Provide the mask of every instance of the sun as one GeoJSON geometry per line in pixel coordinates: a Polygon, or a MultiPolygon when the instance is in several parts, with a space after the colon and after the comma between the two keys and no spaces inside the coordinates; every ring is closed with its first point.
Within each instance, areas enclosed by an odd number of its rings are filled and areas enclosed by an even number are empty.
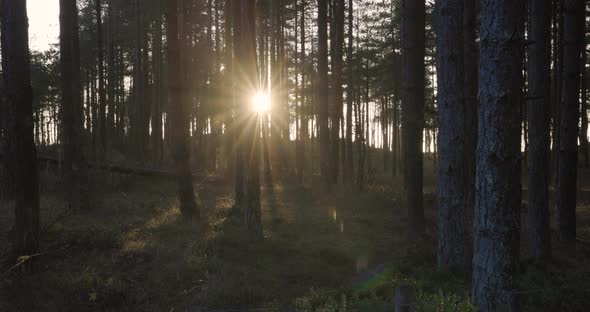
{"type": "Polygon", "coordinates": [[[255,111],[260,114],[270,111],[271,107],[271,103],[270,98],[268,94],[261,92],[257,92],[252,98],[252,106],[254,110],[255,111]]]}

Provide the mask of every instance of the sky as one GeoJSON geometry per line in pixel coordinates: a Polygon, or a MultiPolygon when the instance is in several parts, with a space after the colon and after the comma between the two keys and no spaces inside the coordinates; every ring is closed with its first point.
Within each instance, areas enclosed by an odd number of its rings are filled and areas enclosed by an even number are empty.
{"type": "Polygon", "coordinates": [[[32,50],[43,51],[48,50],[51,44],[55,44],[58,43],[59,30],[59,0],[27,0],[27,8],[29,23],[29,31],[30,47],[32,50]]]}

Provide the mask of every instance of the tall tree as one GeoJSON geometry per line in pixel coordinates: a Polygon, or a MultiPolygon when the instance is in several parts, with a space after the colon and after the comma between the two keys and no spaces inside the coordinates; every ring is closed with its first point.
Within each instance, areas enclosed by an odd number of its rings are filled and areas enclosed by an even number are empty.
{"type": "Polygon", "coordinates": [[[178,0],[167,0],[167,29],[168,67],[169,101],[168,110],[170,117],[171,146],[176,170],[180,208],[183,215],[187,218],[200,217],[200,212],[195,200],[195,196],[192,181],[192,173],[189,160],[189,124],[186,103],[182,100],[184,89],[181,80],[183,69],[180,59],[180,48],[182,45],[180,38],[178,18],[178,0]]]}
{"type": "Polygon", "coordinates": [[[104,73],[104,61],[102,15],[102,5],[101,0],[96,0],[95,6],[96,4],[97,38],[97,50],[98,72],[99,115],[98,118],[99,125],[98,126],[99,148],[98,146],[99,159],[103,159],[105,155],[106,144],[107,140],[106,135],[106,95],[104,73]]]}
{"type": "Polygon", "coordinates": [[[472,299],[480,311],[496,311],[508,306],[514,298],[512,295],[516,285],[516,277],[518,261],[520,206],[520,169],[521,155],[520,151],[522,74],[523,41],[520,36],[522,17],[524,6],[522,1],[504,0],[483,0],[481,4],[479,92],[480,98],[477,163],[474,246],[472,292],[472,299]]]}
{"type": "Polygon", "coordinates": [[[352,184],[354,179],[353,144],[353,133],[352,129],[353,125],[352,123],[354,94],[353,77],[353,68],[354,64],[353,59],[353,41],[354,37],[353,33],[354,19],[354,14],[353,0],[348,0],[348,31],[347,36],[348,38],[346,54],[347,64],[347,76],[346,99],[347,103],[346,122],[346,164],[343,169],[345,182],[352,184]]]}
{"type": "Polygon", "coordinates": [[[557,205],[557,223],[559,235],[562,240],[571,242],[576,240],[576,211],[578,146],[577,138],[578,132],[580,83],[580,65],[582,46],[584,40],[583,31],[585,2],[576,0],[564,0],[564,38],[562,90],[563,92],[561,106],[559,158],[557,205]]]}
{"type": "Polygon", "coordinates": [[[318,99],[319,119],[320,157],[320,171],[324,185],[327,189],[331,185],[330,168],[330,136],[328,124],[329,103],[328,62],[328,5],[327,0],[318,0],[318,88],[318,99]]]}
{"type": "Polygon", "coordinates": [[[28,27],[26,5],[26,0],[20,1],[0,1],[0,17],[2,41],[2,83],[6,98],[5,109],[7,116],[4,127],[7,137],[7,153],[8,163],[13,172],[13,188],[15,203],[15,222],[13,232],[13,252],[16,257],[35,254],[39,249],[39,191],[36,150],[34,140],[34,128],[32,103],[33,99],[33,91],[31,86],[30,63],[30,54],[28,42],[28,27]]]}
{"type": "Polygon", "coordinates": [[[333,8],[332,24],[331,28],[333,32],[333,37],[335,42],[332,43],[333,51],[332,63],[333,67],[333,93],[334,101],[332,118],[331,139],[331,158],[330,162],[331,168],[331,183],[335,185],[338,181],[340,158],[340,126],[342,118],[343,108],[343,79],[342,75],[343,71],[344,34],[345,10],[345,0],[333,0],[332,4],[333,8]]]}
{"type": "Polygon", "coordinates": [[[245,85],[241,86],[242,94],[240,100],[244,103],[242,109],[246,114],[245,121],[246,134],[243,138],[246,152],[245,155],[246,176],[246,202],[244,207],[245,225],[250,239],[255,240],[259,240],[263,238],[261,214],[259,170],[260,154],[260,118],[251,108],[251,99],[253,95],[253,89],[258,91],[258,80],[256,50],[256,13],[255,2],[248,0],[241,0],[241,24],[239,52],[237,56],[239,60],[240,66],[244,70],[243,77],[247,77],[247,81],[254,82],[249,85],[245,85]]]}
{"type": "Polygon", "coordinates": [[[550,111],[551,107],[550,94],[550,74],[551,52],[550,48],[551,6],[551,1],[529,1],[528,16],[528,34],[529,38],[528,53],[528,101],[527,105],[528,135],[528,152],[527,156],[528,170],[528,230],[532,258],[536,261],[546,260],[550,255],[549,201],[548,195],[550,155],[550,111]]]}
{"type": "Polygon", "coordinates": [[[463,0],[437,0],[436,6],[437,43],[436,48],[437,52],[438,118],[439,127],[438,178],[439,201],[438,214],[438,269],[469,267],[471,262],[472,248],[472,218],[473,214],[471,198],[471,180],[469,176],[472,173],[466,165],[469,156],[475,152],[468,141],[469,119],[467,106],[474,105],[464,97],[464,57],[463,34],[463,0]]]}
{"type": "Polygon", "coordinates": [[[424,62],[425,46],[425,0],[402,0],[401,11],[402,24],[401,24],[403,97],[402,106],[402,136],[404,201],[408,211],[411,232],[416,236],[420,235],[424,232],[423,187],[423,161],[422,140],[424,125],[424,106],[425,66],[424,62]]]}
{"type": "Polygon", "coordinates": [[[64,173],[67,181],[66,186],[68,190],[68,200],[70,207],[75,209],[84,208],[90,208],[88,171],[83,140],[83,115],[82,92],[80,72],[80,49],[79,40],[78,9],[75,0],[60,0],[60,52],[62,83],[61,89],[62,93],[61,105],[61,139],[64,150],[64,173]]]}

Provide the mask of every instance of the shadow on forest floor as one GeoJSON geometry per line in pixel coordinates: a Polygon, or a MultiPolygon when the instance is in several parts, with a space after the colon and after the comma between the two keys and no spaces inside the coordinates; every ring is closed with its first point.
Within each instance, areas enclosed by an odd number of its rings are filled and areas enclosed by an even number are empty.
{"type": "MultiPolygon", "coordinates": [[[[371,185],[366,193],[358,193],[344,188],[335,190],[328,197],[315,185],[305,188],[279,184],[262,187],[264,242],[249,243],[244,239],[242,214],[234,208],[231,188],[222,181],[199,185],[202,221],[186,221],[181,218],[175,198],[175,185],[169,180],[143,179],[124,184],[108,191],[101,192],[100,207],[62,217],[63,203],[54,192],[45,192],[42,202],[43,233],[42,238],[43,254],[36,259],[37,272],[29,276],[7,275],[0,282],[0,311],[196,311],[263,308],[270,311],[284,310],[311,311],[343,311],[343,304],[360,311],[390,310],[396,287],[404,282],[415,285],[422,301],[438,307],[452,307],[444,311],[467,311],[468,282],[459,275],[438,274],[434,271],[435,255],[434,240],[426,239],[423,246],[407,246],[405,236],[405,215],[395,188],[386,183],[371,185]]],[[[564,295],[572,301],[584,304],[584,293],[589,287],[587,266],[581,258],[590,255],[589,248],[581,247],[576,256],[561,252],[551,268],[530,269],[524,274],[525,287],[551,287],[557,294],[548,295],[549,291],[531,295],[529,300],[543,300],[552,307],[561,308],[558,295],[564,295]],[[550,271],[550,278],[544,278],[546,270],[550,271]]],[[[582,200],[580,210],[580,237],[590,236],[590,207],[582,200]]],[[[425,195],[430,237],[434,237],[434,198],[431,186],[425,195]]],[[[0,216],[0,229],[9,229],[13,217],[4,208],[0,216]]],[[[8,231],[0,233],[0,246],[7,251],[8,231]]]]}

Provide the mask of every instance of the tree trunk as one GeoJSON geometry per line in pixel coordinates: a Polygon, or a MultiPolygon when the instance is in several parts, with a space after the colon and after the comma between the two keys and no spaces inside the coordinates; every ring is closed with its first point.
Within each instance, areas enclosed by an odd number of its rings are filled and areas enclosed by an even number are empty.
{"type": "Polygon", "coordinates": [[[522,58],[521,17],[524,12],[523,2],[508,0],[482,0],[481,5],[481,28],[479,84],[480,101],[478,139],[475,222],[472,293],[474,303],[480,312],[497,311],[508,307],[513,301],[519,255],[520,187],[520,171],[521,155],[520,148],[521,118],[520,113],[522,90],[522,69],[521,64],[522,58]]]}
{"type": "Polygon", "coordinates": [[[466,268],[470,267],[472,255],[472,226],[473,214],[471,198],[471,180],[469,176],[471,172],[465,165],[468,161],[468,157],[475,152],[469,143],[467,137],[469,126],[466,106],[471,106],[472,102],[464,98],[464,72],[463,19],[463,0],[438,0],[436,6],[437,42],[436,46],[437,56],[437,81],[438,91],[437,96],[439,133],[438,174],[438,266],[439,270],[451,268],[466,268]]]}
{"type": "Polygon", "coordinates": [[[551,251],[550,239],[548,195],[550,156],[550,110],[551,106],[550,93],[550,76],[551,52],[550,47],[551,5],[550,1],[529,1],[529,7],[528,34],[529,38],[528,53],[528,65],[529,69],[528,80],[528,139],[528,230],[531,252],[531,256],[534,261],[542,261],[549,259],[551,251]]]}
{"type": "Polygon", "coordinates": [[[318,96],[319,118],[320,156],[320,169],[322,180],[327,190],[331,187],[330,166],[330,137],[328,125],[329,100],[328,69],[328,35],[327,31],[328,25],[327,17],[328,9],[327,0],[318,0],[318,96]]]}
{"type": "Polygon", "coordinates": [[[2,81],[6,99],[5,105],[7,116],[4,128],[7,139],[8,164],[12,169],[14,181],[15,217],[15,222],[13,230],[13,253],[16,259],[20,256],[36,254],[39,250],[39,190],[36,151],[34,142],[33,115],[32,103],[33,95],[31,84],[26,1],[2,1],[0,5],[0,20],[1,24],[3,72],[2,81]]]}
{"type": "Polygon", "coordinates": [[[83,141],[83,111],[80,69],[80,52],[78,33],[79,29],[78,22],[78,12],[75,0],[60,0],[60,51],[62,80],[61,123],[62,127],[61,136],[64,152],[64,164],[68,202],[71,208],[78,209],[90,209],[88,172],[83,141]]]}
{"type": "Polygon", "coordinates": [[[353,130],[352,132],[353,122],[352,118],[353,114],[354,88],[353,83],[354,83],[353,74],[353,33],[354,19],[353,0],[349,0],[348,5],[348,38],[346,55],[347,53],[347,80],[346,97],[347,103],[346,126],[346,166],[343,168],[345,181],[348,183],[352,184],[354,180],[353,144],[353,130]]]}
{"type": "MultiPolygon", "coordinates": [[[[251,110],[249,100],[252,96],[252,90],[246,85],[241,85],[243,106],[242,111],[246,114],[245,123],[245,131],[244,144],[247,157],[245,159],[246,170],[247,174],[246,179],[246,203],[244,209],[245,224],[248,235],[251,240],[261,240],[263,237],[261,217],[260,194],[259,169],[260,147],[260,123],[259,116],[251,110]]],[[[248,77],[257,85],[257,72],[256,47],[255,2],[248,0],[241,0],[241,37],[238,58],[241,65],[244,71],[244,77],[248,77]]]]}
{"type": "Polygon", "coordinates": [[[176,169],[180,207],[181,212],[185,218],[200,217],[200,212],[195,200],[195,196],[192,181],[192,174],[189,161],[189,135],[188,131],[189,127],[188,117],[186,105],[182,99],[183,89],[181,79],[183,70],[180,61],[180,48],[182,45],[179,34],[178,23],[178,0],[167,0],[167,31],[169,99],[168,112],[170,117],[171,147],[176,169]]]}
{"type": "Polygon", "coordinates": [[[333,51],[332,65],[333,67],[333,97],[334,102],[333,109],[331,131],[332,135],[331,140],[331,184],[336,184],[338,180],[340,159],[339,155],[340,133],[340,125],[342,117],[343,103],[343,85],[342,77],[344,37],[345,0],[332,0],[333,12],[331,28],[333,32],[334,43],[332,43],[333,51]]]}
{"type": "Polygon", "coordinates": [[[422,138],[424,126],[424,107],[425,67],[424,63],[425,45],[425,0],[402,0],[402,24],[401,28],[402,38],[402,79],[403,83],[402,120],[402,139],[404,195],[404,203],[407,208],[412,236],[417,237],[424,233],[424,215],[422,190],[423,186],[423,165],[422,138]]]}
{"type": "Polygon", "coordinates": [[[564,5],[564,47],[563,80],[560,128],[560,141],[557,204],[557,221],[558,231],[561,239],[568,242],[573,242],[576,238],[576,211],[577,177],[578,145],[577,139],[578,133],[580,85],[580,65],[583,37],[584,10],[585,6],[583,1],[573,0],[565,0],[564,5]]]}
{"type": "Polygon", "coordinates": [[[96,4],[97,34],[97,50],[98,72],[99,113],[98,120],[99,120],[98,131],[99,142],[98,153],[98,159],[104,159],[105,155],[106,145],[107,140],[106,135],[106,98],[104,74],[104,63],[103,42],[102,19],[102,9],[101,0],[96,0],[95,6],[96,4]]]}

